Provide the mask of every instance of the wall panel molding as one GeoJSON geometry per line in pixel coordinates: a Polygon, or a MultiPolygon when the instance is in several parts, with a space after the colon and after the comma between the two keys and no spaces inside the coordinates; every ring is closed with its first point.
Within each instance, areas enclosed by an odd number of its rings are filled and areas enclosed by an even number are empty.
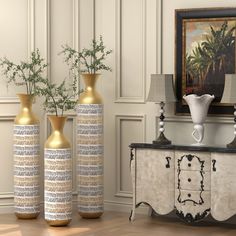
{"type": "Polygon", "coordinates": [[[28,57],[30,57],[31,52],[35,50],[35,0],[28,0],[28,32],[28,57]]]}
{"type": "Polygon", "coordinates": [[[51,70],[50,66],[51,56],[51,22],[51,0],[45,0],[45,51],[46,59],[45,57],[46,62],[49,66],[48,65],[46,75],[49,81],[50,79],[51,81],[51,70]]]}
{"type": "Polygon", "coordinates": [[[156,16],[157,28],[157,36],[156,34],[157,42],[157,53],[156,51],[157,59],[157,63],[156,67],[157,69],[157,73],[160,74],[163,72],[162,59],[162,52],[163,54],[162,48],[163,44],[162,46],[163,37],[162,39],[163,25],[163,0],[157,0],[157,12],[156,16]]]}
{"type": "MultiPolygon", "coordinates": [[[[116,21],[115,25],[116,29],[116,34],[115,38],[116,42],[115,45],[116,59],[115,68],[116,88],[115,86],[116,94],[116,98],[115,102],[120,103],[145,103],[146,95],[145,97],[146,91],[146,37],[146,1],[148,0],[142,0],[142,13],[141,18],[142,23],[140,27],[141,27],[142,36],[141,41],[141,49],[142,53],[141,57],[142,64],[141,73],[142,81],[141,83],[142,93],[139,97],[135,97],[129,96],[131,97],[122,96],[122,69],[123,71],[122,64],[122,4],[123,0],[117,0],[116,3],[116,21]]],[[[135,54],[134,57],[135,59],[135,54]]]]}
{"type": "MultiPolygon", "coordinates": [[[[116,191],[115,196],[117,197],[130,198],[132,197],[132,192],[130,191],[123,191],[121,187],[121,181],[122,169],[121,164],[122,156],[122,148],[121,141],[122,131],[121,124],[124,120],[125,121],[141,122],[142,126],[142,140],[139,141],[141,142],[145,142],[146,138],[146,116],[143,114],[135,114],[130,115],[117,115],[115,116],[116,124],[116,170],[116,191]]],[[[128,161],[129,160],[129,156],[126,157],[128,161]]],[[[128,146],[130,143],[126,145],[128,146]]]]}
{"type": "MultiPolygon", "coordinates": [[[[14,122],[15,118],[15,115],[9,114],[3,114],[5,115],[0,115],[0,122],[6,122],[4,121],[10,122],[8,121],[13,122],[14,122]]],[[[14,199],[14,192],[0,192],[0,200],[7,199],[14,199]]],[[[3,202],[1,206],[5,206],[5,202],[4,204],[3,202]]],[[[9,155],[12,156],[13,159],[12,153],[9,155]]],[[[12,187],[13,189],[13,186],[12,187]]]]}
{"type": "MultiPolygon", "coordinates": [[[[27,0],[27,23],[26,21],[27,27],[27,54],[28,58],[30,57],[31,53],[31,52],[35,50],[35,0],[27,0]]],[[[17,96],[13,96],[15,97],[0,97],[0,105],[3,104],[19,104],[20,102],[17,96]]]]}
{"type": "Polygon", "coordinates": [[[5,199],[13,199],[14,197],[14,192],[0,192],[0,200],[5,199]]]}

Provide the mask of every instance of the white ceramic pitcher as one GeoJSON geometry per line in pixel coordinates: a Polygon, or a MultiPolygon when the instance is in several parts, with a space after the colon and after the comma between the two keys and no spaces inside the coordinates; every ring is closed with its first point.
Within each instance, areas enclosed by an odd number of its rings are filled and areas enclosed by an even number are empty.
{"type": "Polygon", "coordinates": [[[191,117],[194,124],[194,130],[192,133],[193,138],[198,142],[192,145],[203,145],[202,142],[204,135],[204,123],[207,116],[208,111],[209,107],[210,104],[215,97],[214,95],[205,94],[200,96],[199,96],[195,94],[192,94],[188,95],[184,95],[183,98],[187,103],[190,109],[191,117]]]}

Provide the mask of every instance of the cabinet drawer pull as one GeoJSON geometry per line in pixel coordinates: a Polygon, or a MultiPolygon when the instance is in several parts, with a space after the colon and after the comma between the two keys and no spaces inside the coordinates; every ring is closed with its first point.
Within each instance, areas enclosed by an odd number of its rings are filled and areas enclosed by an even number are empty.
{"type": "Polygon", "coordinates": [[[170,168],[170,163],[171,157],[166,157],[167,162],[166,167],[166,168],[170,168]]]}
{"type": "Polygon", "coordinates": [[[213,159],[212,162],[213,166],[212,169],[215,173],[216,169],[215,164],[216,164],[216,160],[213,159]]]}

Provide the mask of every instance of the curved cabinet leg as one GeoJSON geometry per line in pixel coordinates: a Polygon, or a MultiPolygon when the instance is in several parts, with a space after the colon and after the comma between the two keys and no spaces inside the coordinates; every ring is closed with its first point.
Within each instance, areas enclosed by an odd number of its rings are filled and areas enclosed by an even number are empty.
{"type": "Polygon", "coordinates": [[[148,216],[152,216],[153,214],[153,210],[151,206],[149,206],[148,212],[148,216]]]}
{"type": "Polygon", "coordinates": [[[135,209],[132,209],[129,217],[129,221],[134,221],[135,219],[135,209]]]}

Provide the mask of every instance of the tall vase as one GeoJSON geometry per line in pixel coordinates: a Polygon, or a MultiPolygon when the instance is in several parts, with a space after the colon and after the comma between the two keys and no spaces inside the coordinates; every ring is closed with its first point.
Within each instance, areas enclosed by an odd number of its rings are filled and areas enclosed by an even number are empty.
{"type": "Polygon", "coordinates": [[[45,219],[50,226],[65,226],[69,224],[72,218],[72,168],[71,147],[70,143],[64,135],[63,130],[67,117],[57,116],[48,116],[53,130],[51,134],[45,143],[44,150],[44,203],[45,201],[44,209],[45,219]]]}
{"type": "Polygon", "coordinates": [[[103,213],[103,170],[103,108],[102,99],[96,90],[95,87],[96,82],[99,77],[99,74],[82,74],[85,84],[85,90],[80,97],[77,109],[77,134],[78,166],[77,170],[78,182],[78,212],[82,218],[99,218],[103,213]]]}
{"type": "Polygon", "coordinates": [[[20,101],[21,105],[21,109],[19,113],[16,117],[14,123],[13,137],[14,141],[14,197],[15,215],[20,219],[34,219],[39,215],[40,211],[40,162],[39,125],[39,121],[36,117],[32,111],[32,104],[34,97],[30,95],[24,94],[18,94],[20,101]]]}

